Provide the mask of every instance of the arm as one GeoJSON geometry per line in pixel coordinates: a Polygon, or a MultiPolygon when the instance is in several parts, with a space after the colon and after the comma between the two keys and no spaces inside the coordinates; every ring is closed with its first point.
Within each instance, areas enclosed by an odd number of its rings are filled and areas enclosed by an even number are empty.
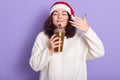
{"type": "Polygon", "coordinates": [[[38,35],[33,46],[32,53],[32,55],[31,55],[29,63],[33,70],[38,71],[42,69],[46,66],[47,66],[50,60],[51,56],[49,53],[48,47],[44,48],[43,45],[44,45],[41,38],[43,36],[39,35],[38,35]]]}
{"type": "Polygon", "coordinates": [[[88,31],[85,33],[83,33],[84,38],[86,41],[88,45],[88,50],[87,59],[92,59],[100,57],[104,55],[104,48],[103,44],[99,38],[93,30],[89,27],[88,31]]]}
{"type": "Polygon", "coordinates": [[[83,33],[83,38],[84,36],[86,43],[87,41],[88,48],[88,52],[87,59],[91,59],[105,55],[104,54],[104,49],[103,45],[101,41],[94,31],[88,26],[87,21],[85,16],[82,18],[80,18],[76,16],[74,19],[74,21],[69,21],[71,24],[72,25],[78,29],[83,31],[84,35],[83,33]]]}

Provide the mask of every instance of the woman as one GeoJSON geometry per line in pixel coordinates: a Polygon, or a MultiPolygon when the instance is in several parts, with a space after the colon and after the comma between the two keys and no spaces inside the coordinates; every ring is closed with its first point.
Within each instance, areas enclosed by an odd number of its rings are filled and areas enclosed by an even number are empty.
{"type": "Polygon", "coordinates": [[[40,32],[37,37],[34,44],[31,57],[30,60],[30,66],[36,71],[40,71],[40,80],[87,80],[86,67],[86,60],[88,59],[92,59],[100,57],[104,55],[104,48],[102,43],[98,36],[96,34],[88,24],[87,25],[86,17],[85,17],[82,19],[78,17],[74,17],[74,12],[70,5],[65,2],[57,2],[53,4],[50,10],[50,15],[46,21],[45,20],[44,31],[40,32]],[[55,29],[60,23],[63,29],[64,28],[66,32],[65,35],[64,39],[64,43],[60,41],[55,41],[59,38],[57,37],[55,37],[54,31],[55,29]],[[59,42],[59,44],[63,43],[63,51],[59,53],[55,52],[54,53],[54,48],[55,48],[62,45],[58,45],[59,42]],[[76,32],[76,29],[78,29],[82,31],[82,33],[78,32],[76,32]]]}

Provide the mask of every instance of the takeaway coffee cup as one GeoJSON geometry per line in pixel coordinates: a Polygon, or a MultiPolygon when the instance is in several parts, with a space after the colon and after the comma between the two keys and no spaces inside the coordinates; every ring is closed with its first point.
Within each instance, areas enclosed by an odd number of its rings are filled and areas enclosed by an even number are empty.
{"type": "Polygon", "coordinates": [[[63,50],[63,45],[64,41],[65,31],[61,26],[61,24],[59,24],[57,28],[54,30],[54,35],[55,33],[56,37],[60,38],[59,39],[55,41],[62,41],[62,45],[61,47],[59,43],[59,47],[54,48],[54,51],[57,52],[62,52],[63,50]]]}

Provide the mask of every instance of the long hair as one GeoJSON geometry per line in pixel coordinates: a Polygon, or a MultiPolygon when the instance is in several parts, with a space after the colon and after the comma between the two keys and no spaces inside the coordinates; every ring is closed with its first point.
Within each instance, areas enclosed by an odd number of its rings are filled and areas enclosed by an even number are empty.
{"type": "MultiPolygon", "coordinates": [[[[44,30],[46,35],[50,38],[51,38],[51,37],[54,33],[55,27],[52,21],[52,13],[47,19],[44,24],[44,29],[42,30],[44,30]]],[[[70,38],[74,36],[76,32],[76,28],[72,26],[69,22],[69,21],[68,22],[66,27],[65,28],[65,32],[66,30],[65,35],[67,38],[70,38]]],[[[68,17],[69,19],[68,20],[73,20],[71,18],[71,16],[68,12],[68,17]]]]}

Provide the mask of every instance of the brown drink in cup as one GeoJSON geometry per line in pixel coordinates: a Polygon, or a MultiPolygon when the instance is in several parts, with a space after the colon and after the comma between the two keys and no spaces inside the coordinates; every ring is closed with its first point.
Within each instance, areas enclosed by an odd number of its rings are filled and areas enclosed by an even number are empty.
{"type": "Polygon", "coordinates": [[[54,30],[54,34],[57,35],[55,36],[60,38],[56,41],[62,41],[62,45],[61,47],[59,43],[59,47],[55,48],[54,49],[55,52],[62,52],[63,50],[63,45],[64,41],[65,31],[61,26],[61,24],[59,24],[57,28],[54,30]]]}

